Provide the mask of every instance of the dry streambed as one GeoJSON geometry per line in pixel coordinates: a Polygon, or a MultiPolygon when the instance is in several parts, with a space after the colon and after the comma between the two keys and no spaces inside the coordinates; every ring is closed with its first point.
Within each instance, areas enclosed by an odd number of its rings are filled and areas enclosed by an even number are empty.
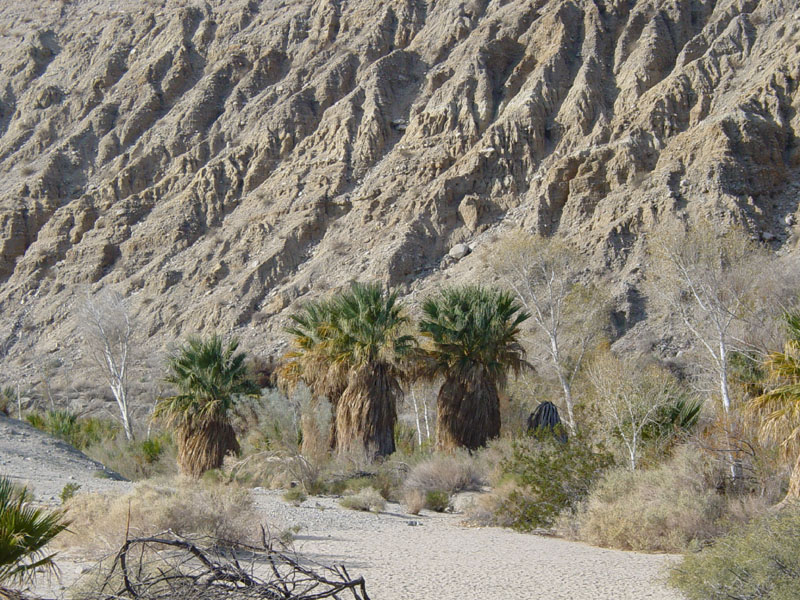
{"type": "Polygon", "coordinates": [[[408,516],[398,504],[388,504],[385,512],[379,515],[342,509],[331,498],[311,498],[297,508],[282,502],[279,493],[255,490],[256,504],[266,520],[281,528],[300,527],[294,544],[299,553],[322,563],[345,563],[351,573],[365,576],[368,591],[374,600],[469,600],[557,599],[572,600],[679,600],[681,595],[662,584],[664,568],[676,557],[602,549],[557,539],[518,533],[505,529],[463,527],[459,515],[423,512],[420,516],[408,516]]]}

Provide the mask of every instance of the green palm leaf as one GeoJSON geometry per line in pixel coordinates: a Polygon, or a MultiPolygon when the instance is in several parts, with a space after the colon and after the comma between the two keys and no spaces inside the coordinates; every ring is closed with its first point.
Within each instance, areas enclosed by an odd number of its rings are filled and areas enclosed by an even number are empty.
{"type": "Polygon", "coordinates": [[[49,512],[30,505],[31,498],[26,489],[17,487],[7,477],[0,477],[0,582],[11,582],[24,583],[30,580],[37,571],[54,572],[56,567],[53,561],[54,554],[46,554],[42,548],[69,525],[62,510],[49,512]]]}

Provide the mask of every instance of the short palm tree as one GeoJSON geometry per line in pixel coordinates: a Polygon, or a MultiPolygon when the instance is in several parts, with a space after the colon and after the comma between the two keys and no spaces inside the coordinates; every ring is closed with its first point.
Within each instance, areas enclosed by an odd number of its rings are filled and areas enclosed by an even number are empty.
{"type": "Polygon", "coordinates": [[[239,452],[239,446],[229,417],[237,397],[241,395],[256,395],[259,391],[257,385],[249,379],[245,363],[245,353],[237,353],[238,341],[232,340],[226,344],[221,337],[215,335],[207,339],[192,338],[168,360],[169,375],[164,379],[179,391],[176,395],[160,399],[154,413],[154,418],[160,420],[177,432],[178,462],[181,472],[196,479],[208,470],[221,467],[225,454],[239,452]]]}
{"type": "Polygon", "coordinates": [[[498,388],[504,387],[509,372],[518,373],[529,365],[525,360],[525,352],[519,342],[520,326],[529,316],[509,293],[495,289],[473,286],[466,286],[447,289],[424,302],[420,331],[430,342],[425,350],[427,366],[424,370],[428,378],[444,377],[437,399],[438,423],[437,445],[443,450],[462,446],[473,450],[486,444],[487,440],[499,435],[501,427],[498,388]]]}
{"type": "Polygon", "coordinates": [[[389,455],[395,451],[394,430],[397,417],[396,406],[402,395],[401,384],[405,378],[404,362],[416,345],[414,337],[406,332],[409,322],[398,300],[397,292],[384,290],[380,284],[353,283],[349,290],[340,293],[331,300],[332,326],[330,334],[329,354],[333,369],[347,369],[347,384],[338,401],[336,412],[337,448],[340,452],[364,449],[369,457],[389,455]]]}
{"type": "Polygon", "coordinates": [[[286,353],[278,371],[278,381],[285,389],[291,389],[300,382],[306,383],[315,397],[327,399],[331,404],[333,418],[331,423],[330,440],[331,449],[336,446],[336,422],[335,418],[338,402],[347,384],[347,371],[342,365],[334,363],[331,353],[334,328],[331,302],[326,300],[306,302],[299,310],[290,316],[292,323],[286,330],[293,337],[291,350],[286,353]]]}
{"type": "Polygon", "coordinates": [[[48,554],[43,550],[44,546],[68,526],[62,511],[49,511],[31,506],[30,502],[31,498],[26,489],[15,486],[7,477],[0,477],[0,584],[9,583],[27,583],[37,571],[55,571],[54,554],[48,554]]]}
{"type": "Polygon", "coordinates": [[[764,439],[779,442],[788,456],[796,454],[795,464],[790,477],[788,492],[783,503],[800,500],[800,313],[788,313],[784,315],[789,339],[785,344],[783,352],[776,352],[769,355],[764,363],[769,376],[767,391],[750,401],[748,408],[753,413],[762,418],[760,433],[764,439]]]}

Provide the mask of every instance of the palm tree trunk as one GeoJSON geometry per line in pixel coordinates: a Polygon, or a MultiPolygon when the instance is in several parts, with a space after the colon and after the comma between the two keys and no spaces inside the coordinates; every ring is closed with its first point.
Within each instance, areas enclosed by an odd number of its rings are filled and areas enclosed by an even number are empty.
{"type": "Polygon", "coordinates": [[[207,470],[221,468],[224,458],[228,454],[238,454],[240,450],[232,425],[226,421],[216,420],[210,420],[180,427],[177,432],[177,441],[178,451],[177,460],[181,473],[190,477],[197,479],[207,470]]]}
{"type": "Polygon", "coordinates": [[[369,363],[353,371],[350,375],[347,387],[337,403],[336,421],[337,449],[339,453],[364,450],[368,458],[391,455],[395,450],[394,429],[397,418],[396,408],[397,402],[402,396],[402,391],[389,366],[383,363],[369,363]]]}
{"type": "Polygon", "coordinates": [[[500,420],[499,397],[495,383],[485,378],[477,378],[469,382],[465,382],[453,377],[447,379],[442,385],[437,399],[438,421],[437,446],[443,450],[450,450],[460,447],[465,447],[472,450],[486,445],[488,440],[500,436],[500,420]]]}

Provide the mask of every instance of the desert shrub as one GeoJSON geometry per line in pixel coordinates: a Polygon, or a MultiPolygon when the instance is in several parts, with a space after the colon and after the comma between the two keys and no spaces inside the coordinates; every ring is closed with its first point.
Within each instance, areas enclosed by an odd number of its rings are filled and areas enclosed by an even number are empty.
{"type": "Polygon", "coordinates": [[[677,552],[685,550],[691,542],[704,542],[713,538],[721,532],[721,520],[726,511],[726,499],[715,491],[713,467],[697,449],[689,446],[681,446],[669,461],[654,469],[633,471],[618,469],[606,471],[581,508],[577,517],[576,537],[591,544],[633,550],[677,552]]]}
{"type": "Polygon", "coordinates": [[[345,496],[340,499],[340,505],[349,509],[364,511],[369,511],[377,513],[385,509],[386,501],[377,490],[371,487],[367,487],[353,495],[345,496]]]}
{"type": "Polygon", "coordinates": [[[477,463],[468,453],[463,451],[450,454],[437,454],[426,460],[419,463],[412,468],[404,484],[405,490],[416,489],[426,493],[430,491],[441,491],[450,494],[465,490],[471,490],[478,489],[486,483],[486,478],[482,470],[477,463]]]}
{"type": "Polygon", "coordinates": [[[70,444],[80,450],[85,450],[90,446],[116,437],[120,429],[116,422],[109,419],[101,419],[94,417],[80,418],[75,414],[65,410],[50,410],[44,413],[33,412],[26,415],[26,419],[30,425],[70,444]]]}
{"type": "Polygon", "coordinates": [[[671,570],[670,583],[680,589],[689,600],[727,600],[733,598],[740,600],[792,600],[800,597],[800,511],[796,506],[760,518],[747,525],[736,528],[701,551],[686,555],[682,561],[671,570]]]}
{"type": "Polygon", "coordinates": [[[161,475],[170,475],[177,472],[176,459],[176,449],[171,436],[168,432],[162,432],[143,440],[128,441],[123,435],[118,435],[114,438],[103,440],[86,448],[85,453],[90,457],[130,480],[140,480],[161,475]]]}
{"type": "Polygon", "coordinates": [[[66,505],[73,524],[68,532],[61,535],[58,541],[66,546],[78,546],[86,549],[117,548],[124,542],[128,522],[130,536],[146,536],[170,529],[179,535],[204,535],[228,541],[257,542],[259,517],[254,510],[249,492],[237,486],[183,481],[175,485],[140,482],[129,494],[83,494],[74,496],[66,505]]]}
{"type": "Polygon", "coordinates": [[[449,507],[450,496],[447,492],[439,490],[430,490],[425,495],[425,508],[437,512],[444,512],[449,507]]]}
{"type": "Polygon", "coordinates": [[[7,386],[0,389],[0,414],[9,416],[14,405],[17,399],[17,393],[14,388],[10,386],[7,386]]]}
{"type": "Polygon", "coordinates": [[[425,508],[426,502],[426,494],[420,490],[416,489],[409,489],[404,491],[402,501],[408,513],[414,515],[418,515],[423,508],[425,508]]]}
{"type": "Polygon", "coordinates": [[[492,520],[498,524],[525,531],[552,526],[560,513],[574,511],[604,470],[613,465],[613,457],[601,447],[596,447],[582,436],[572,436],[567,443],[560,443],[550,432],[543,433],[513,441],[511,445],[511,456],[500,461],[500,469],[503,474],[504,484],[498,487],[487,501],[493,514],[492,520]]]}
{"type": "Polygon", "coordinates": [[[286,501],[295,505],[299,505],[307,499],[307,496],[302,487],[298,486],[290,488],[284,492],[283,497],[286,501]]]}
{"type": "Polygon", "coordinates": [[[64,485],[59,495],[62,504],[70,500],[77,492],[81,487],[81,485],[74,482],[70,482],[64,485]]]}

